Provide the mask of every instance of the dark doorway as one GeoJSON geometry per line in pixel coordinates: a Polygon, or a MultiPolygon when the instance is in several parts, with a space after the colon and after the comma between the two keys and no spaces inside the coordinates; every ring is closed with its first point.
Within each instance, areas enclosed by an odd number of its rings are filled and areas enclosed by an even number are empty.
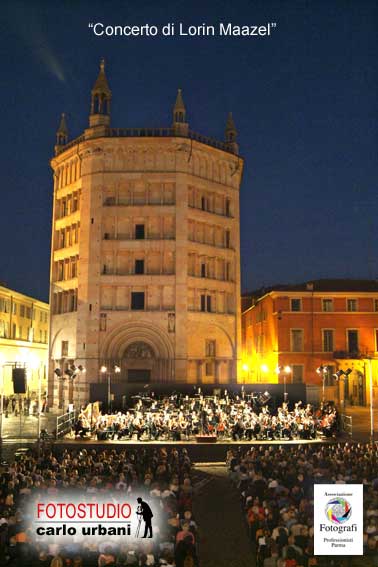
{"type": "Polygon", "coordinates": [[[128,372],[128,382],[139,383],[145,383],[150,382],[151,374],[151,370],[149,369],[128,369],[127,374],[128,372]]]}

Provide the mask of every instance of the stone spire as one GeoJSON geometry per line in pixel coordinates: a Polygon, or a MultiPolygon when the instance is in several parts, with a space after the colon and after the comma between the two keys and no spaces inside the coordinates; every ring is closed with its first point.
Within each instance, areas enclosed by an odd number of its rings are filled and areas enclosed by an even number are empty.
{"type": "Polygon", "coordinates": [[[65,113],[62,113],[60,123],[58,129],[56,133],[56,138],[55,153],[57,153],[58,149],[63,146],[67,144],[68,140],[68,130],[66,120],[65,113]]]}
{"type": "Polygon", "coordinates": [[[236,128],[232,114],[232,112],[230,112],[227,119],[225,131],[225,140],[228,145],[230,149],[233,153],[238,153],[237,135],[237,131],[236,128]]]}
{"type": "Polygon", "coordinates": [[[101,58],[100,65],[100,70],[96,81],[91,92],[91,109],[89,122],[91,127],[100,125],[103,126],[108,126],[110,123],[110,113],[111,93],[105,72],[105,60],[101,58]]]}
{"type": "Polygon", "coordinates": [[[176,100],[173,111],[173,121],[176,122],[185,122],[186,112],[185,106],[182,95],[182,90],[178,89],[176,100]]]}
{"type": "Polygon", "coordinates": [[[184,135],[188,135],[188,131],[189,127],[188,123],[186,121],[186,110],[182,95],[181,89],[178,89],[176,100],[173,110],[173,124],[172,124],[175,134],[184,135]]]}

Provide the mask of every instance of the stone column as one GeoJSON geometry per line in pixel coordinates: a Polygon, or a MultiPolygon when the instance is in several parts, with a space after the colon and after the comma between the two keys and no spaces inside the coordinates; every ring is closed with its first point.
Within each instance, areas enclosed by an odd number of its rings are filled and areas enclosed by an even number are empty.
{"type": "Polygon", "coordinates": [[[215,360],[215,383],[217,384],[221,383],[220,382],[221,366],[222,362],[221,360],[215,360]]]}
{"type": "Polygon", "coordinates": [[[236,382],[235,371],[235,365],[234,360],[229,360],[228,363],[228,380],[230,383],[234,383],[236,382]]]}
{"type": "Polygon", "coordinates": [[[197,360],[197,383],[199,384],[203,383],[203,369],[204,361],[202,360],[197,360]]]}

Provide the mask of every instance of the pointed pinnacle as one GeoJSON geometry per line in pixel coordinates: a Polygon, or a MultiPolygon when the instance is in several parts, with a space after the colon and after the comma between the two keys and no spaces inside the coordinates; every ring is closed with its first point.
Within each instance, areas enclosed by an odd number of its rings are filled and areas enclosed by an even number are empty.
{"type": "Polygon", "coordinates": [[[106,77],[105,70],[105,61],[103,57],[100,61],[100,70],[96,81],[92,90],[92,94],[106,94],[111,95],[111,91],[106,77]]]}
{"type": "Polygon", "coordinates": [[[57,132],[57,134],[68,135],[68,130],[67,126],[65,113],[62,113],[60,123],[57,132]]]}
{"type": "Polygon", "coordinates": [[[182,111],[184,112],[186,111],[185,106],[182,95],[182,90],[180,89],[178,89],[176,100],[174,107],[174,112],[182,111]]]}
{"type": "Polygon", "coordinates": [[[226,124],[226,132],[231,131],[232,131],[236,132],[236,128],[233,117],[232,112],[229,112],[226,124]]]}

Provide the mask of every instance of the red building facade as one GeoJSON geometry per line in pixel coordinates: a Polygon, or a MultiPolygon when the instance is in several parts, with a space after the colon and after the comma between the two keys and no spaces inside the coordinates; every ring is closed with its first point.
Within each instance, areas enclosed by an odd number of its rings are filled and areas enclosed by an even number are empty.
{"type": "Polygon", "coordinates": [[[377,386],[378,354],[378,281],[320,280],[310,283],[293,286],[280,286],[244,297],[244,305],[250,303],[250,307],[245,308],[242,318],[243,346],[243,370],[245,382],[278,383],[303,382],[309,385],[318,386],[322,395],[339,403],[347,402],[365,406],[370,400],[370,377],[373,381],[374,391],[377,386]]]}

